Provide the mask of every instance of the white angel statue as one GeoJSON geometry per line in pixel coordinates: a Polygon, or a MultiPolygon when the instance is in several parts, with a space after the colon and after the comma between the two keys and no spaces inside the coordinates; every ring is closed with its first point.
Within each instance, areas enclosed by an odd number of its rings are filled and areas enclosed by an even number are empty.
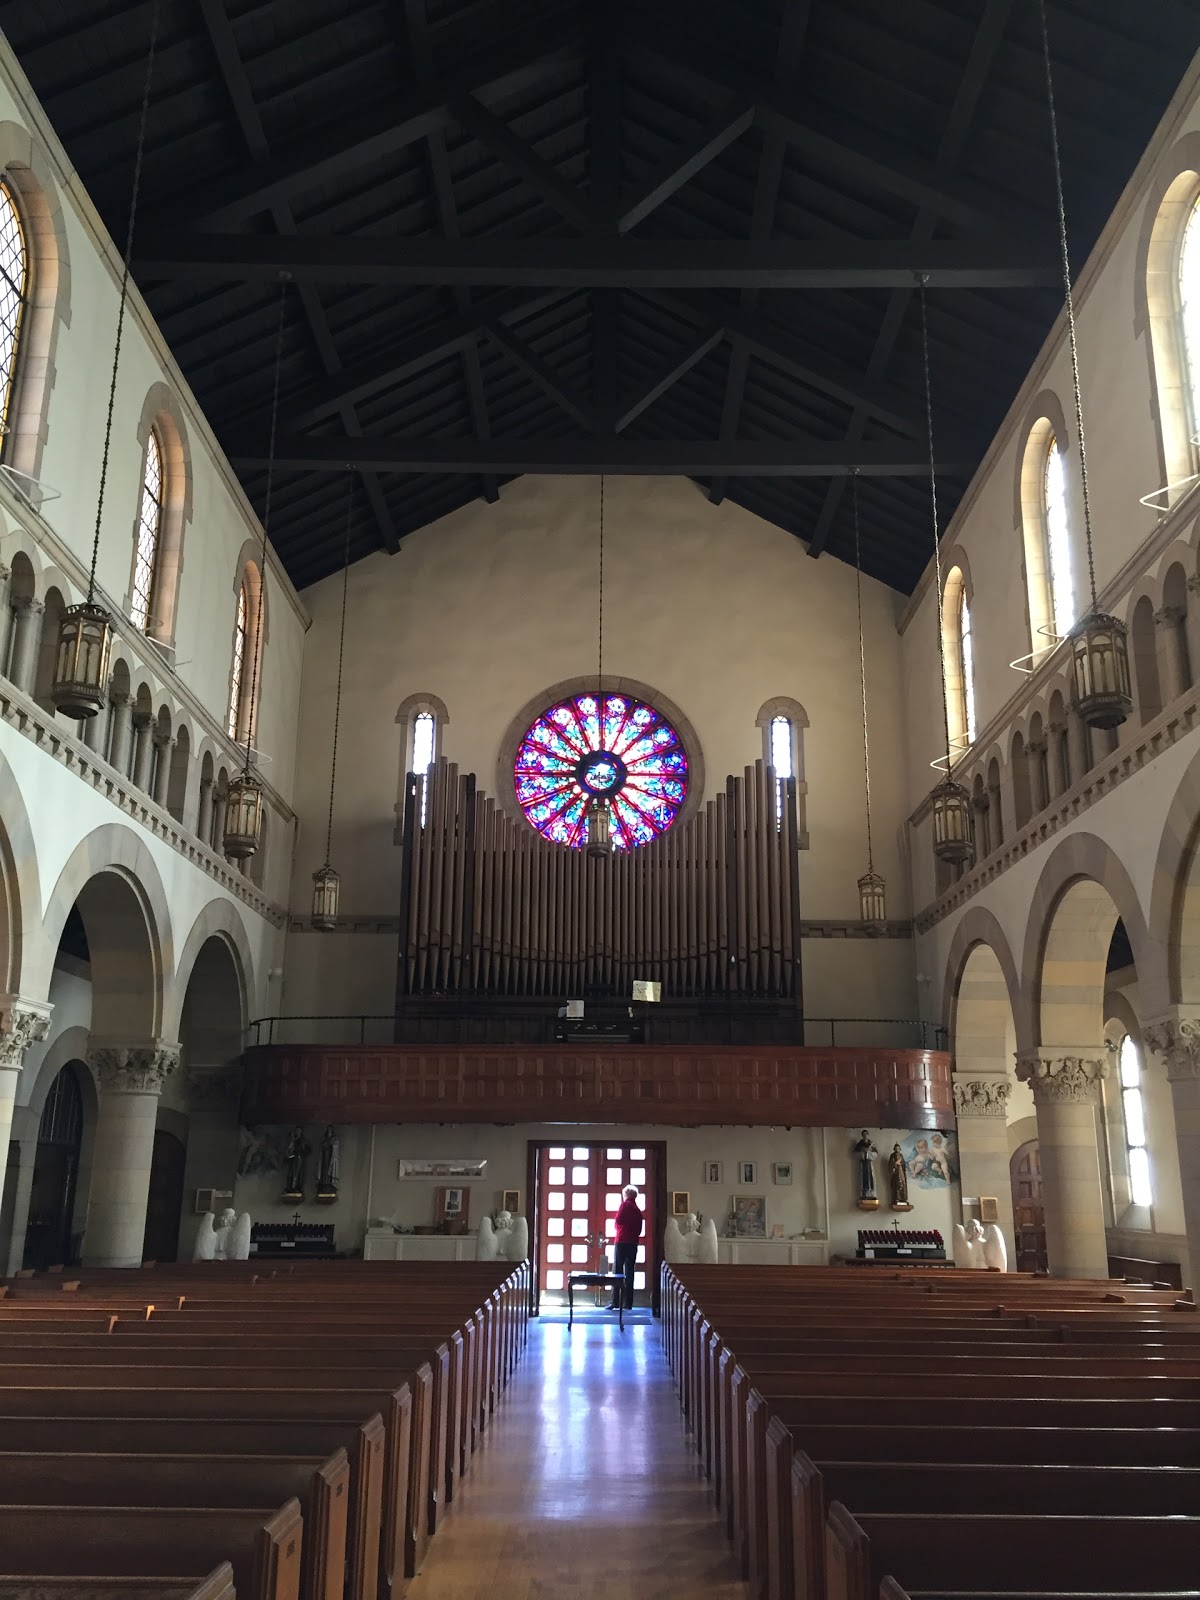
{"type": "Polygon", "coordinates": [[[492,1260],[501,1259],[516,1263],[523,1261],[528,1257],[529,1232],[527,1219],[521,1215],[514,1216],[505,1209],[497,1213],[495,1224],[486,1214],[480,1221],[476,1245],[476,1260],[492,1260]]]}
{"type": "Polygon", "coordinates": [[[956,1223],[954,1231],[953,1258],[956,1267],[969,1269],[1007,1271],[1007,1249],[1003,1234],[997,1224],[991,1223],[985,1226],[975,1218],[965,1225],[956,1223]]]}
{"type": "Polygon", "coordinates": [[[715,1219],[709,1216],[702,1224],[697,1213],[690,1213],[681,1218],[669,1217],[664,1230],[664,1257],[669,1264],[712,1264],[717,1262],[717,1235],[715,1219]]]}
{"type": "Polygon", "coordinates": [[[238,1213],[231,1207],[224,1209],[217,1222],[212,1211],[207,1211],[201,1219],[197,1232],[193,1252],[193,1261],[226,1261],[245,1260],[249,1259],[252,1222],[248,1212],[238,1213]]]}

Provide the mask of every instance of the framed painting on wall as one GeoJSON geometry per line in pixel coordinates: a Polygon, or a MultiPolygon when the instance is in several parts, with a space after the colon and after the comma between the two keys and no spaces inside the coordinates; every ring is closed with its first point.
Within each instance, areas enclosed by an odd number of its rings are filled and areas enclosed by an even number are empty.
{"type": "Polygon", "coordinates": [[[777,1185],[791,1185],[793,1181],[793,1164],[789,1161],[773,1163],[773,1182],[777,1185]]]}
{"type": "Polygon", "coordinates": [[[766,1203],[765,1196],[757,1195],[737,1195],[734,1199],[732,1219],[732,1234],[734,1238],[755,1239],[766,1239],[766,1203]]]}
{"type": "Polygon", "coordinates": [[[690,1194],[686,1191],[672,1191],[671,1202],[671,1211],[673,1216],[689,1215],[691,1210],[690,1201],[690,1194]]]}
{"type": "Polygon", "coordinates": [[[704,1183],[709,1184],[720,1184],[723,1180],[723,1162],[715,1160],[709,1160],[704,1163],[704,1183]]]}
{"type": "Polygon", "coordinates": [[[741,1185],[750,1186],[757,1184],[757,1163],[753,1161],[741,1161],[738,1165],[738,1180],[741,1185]]]}
{"type": "Polygon", "coordinates": [[[520,1213],[520,1191],[515,1188],[502,1191],[501,1209],[508,1211],[515,1216],[520,1213]]]}

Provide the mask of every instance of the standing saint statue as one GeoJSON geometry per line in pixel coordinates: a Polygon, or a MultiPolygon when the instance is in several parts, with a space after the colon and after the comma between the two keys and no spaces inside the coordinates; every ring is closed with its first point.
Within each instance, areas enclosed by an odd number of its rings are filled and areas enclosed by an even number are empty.
{"type": "Polygon", "coordinates": [[[286,1155],[285,1189],[282,1198],[288,1200],[302,1200],[304,1196],[304,1180],[306,1160],[311,1153],[311,1146],[304,1136],[303,1128],[297,1125],[292,1131],[287,1142],[286,1155]]]}
{"type": "Polygon", "coordinates": [[[900,1144],[896,1142],[888,1159],[888,1172],[891,1206],[891,1210],[907,1210],[911,1209],[908,1197],[908,1176],[907,1165],[900,1144]]]}
{"type": "Polygon", "coordinates": [[[337,1199],[339,1172],[339,1143],[335,1128],[331,1125],[327,1125],[320,1145],[320,1162],[317,1187],[317,1201],[329,1203],[337,1199]]]}
{"type": "Polygon", "coordinates": [[[859,1203],[867,1201],[877,1204],[877,1198],[874,1171],[874,1164],[879,1158],[879,1152],[871,1140],[867,1130],[863,1128],[860,1139],[852,1148],[858,1162],[859,1178],[859,1203]]]}

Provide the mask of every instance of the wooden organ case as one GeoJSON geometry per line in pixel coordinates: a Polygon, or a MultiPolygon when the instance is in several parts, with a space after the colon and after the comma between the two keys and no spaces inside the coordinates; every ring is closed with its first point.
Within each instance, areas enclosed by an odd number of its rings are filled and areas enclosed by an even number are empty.
{"type": "Polygon", "coordinates": [[[537,1043],[564,1037],[560,1009],[571,999],[583,1000],[589,1035],[614,1042],[678,1044],[800,1043],[803,1039],[796,780],[779,780],[762,760],[726,781],[725,790],[653,842],[602,858],[546,840],[443,758],[422,775],[408,774],[404,805],[396,1043],[537,1043]],[[659,1005],[632,1004],[635,979],[661,984],[659,1005]]]}

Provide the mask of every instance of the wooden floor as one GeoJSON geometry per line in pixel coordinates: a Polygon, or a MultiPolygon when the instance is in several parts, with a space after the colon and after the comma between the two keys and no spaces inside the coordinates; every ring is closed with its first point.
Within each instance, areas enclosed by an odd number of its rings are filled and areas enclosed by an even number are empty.
{"type": "Polygon", "coordinates": [[[463,1488],[408,1593],[415,1600],[640,1600],[747,1600],[749,1587],[737,1579],[732,1554],[684,1434],[678,1400],[661,1348],[658,1327],[642,1314],[621,1335],[613,1318],[591,1310],[569,1333],[564,1322],[531,1322],[528,1349],[463,1488]]]}

